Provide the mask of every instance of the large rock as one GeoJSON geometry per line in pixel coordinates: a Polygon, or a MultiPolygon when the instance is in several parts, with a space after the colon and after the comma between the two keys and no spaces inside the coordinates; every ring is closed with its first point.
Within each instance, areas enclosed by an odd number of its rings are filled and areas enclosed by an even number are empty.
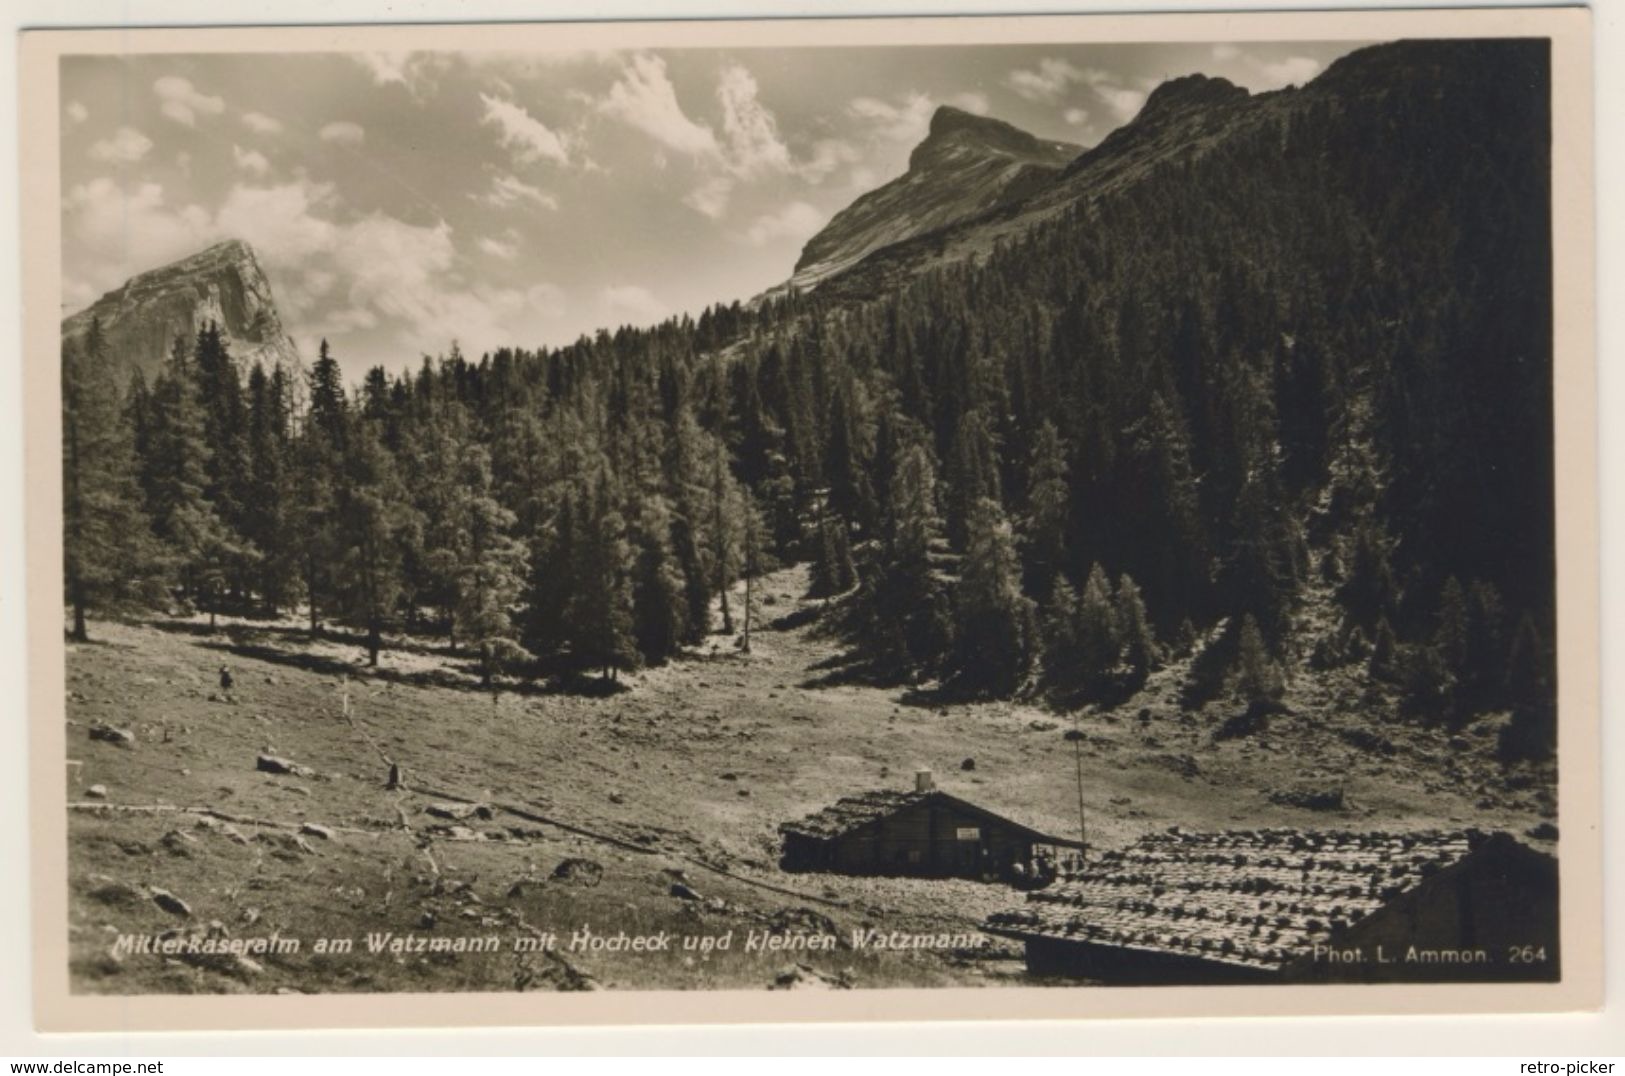
{"type": "Polygon", "coordinates": [[[61,323],[64,345],[83,343],[94,318],[100,320],[108,357],[124,380],[138,368],[150,380],[163,363],[177,337],[194,340],[199,329],[211,321],[221,326],[232,354],[243,370],[258,362],[296,375],[302,369],[297,349],[282,324],[268,280],[249,244],[229,239],[175,263],[141,273],[61,323]]]}

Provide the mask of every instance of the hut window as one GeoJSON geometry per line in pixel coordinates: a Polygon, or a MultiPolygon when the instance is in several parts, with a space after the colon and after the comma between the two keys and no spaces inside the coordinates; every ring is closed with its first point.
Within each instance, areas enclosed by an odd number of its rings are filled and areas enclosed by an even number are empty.
{"type": "Polygon", "coordinates": [[[980,832],[979,827],[958,827],[956,833],[957,840],[964,841],[980,841],[980,832]]]}

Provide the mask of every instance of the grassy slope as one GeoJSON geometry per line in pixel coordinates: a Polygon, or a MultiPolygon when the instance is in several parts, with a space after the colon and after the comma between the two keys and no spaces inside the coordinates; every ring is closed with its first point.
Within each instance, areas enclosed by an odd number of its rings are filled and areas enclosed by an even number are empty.
{"type": "MultiPolygon", "coordinates": [[[[943,788],[1040,829],[1071,836],[1078,826],[1074,757],[1057,715],[1019,703],[907,706],[901,692],[860,685],[814,686],[838,645],[813,626],[758,631],[748,657],[723,640],[678,663],[629,678],[631,690],[609,697],[478,692],[461,664],[428,646],[386,655],[383,675],[368,675],[353,645],[304,642],[295,632],[227,625],[214,637],[188,626],[94,624],[99,643],[69,648],[69,801],[102,784],[109,804],[201,806],[250,820],[342,827],[333,841],[307,835],[308,850],[284,847],[289,829],[236,823],[247,844],[200,825],[197,814],[73,810],[70,819],[71,930],[75,990],[106,991],[551,989],[592,982],[605,987],[764,987],[794,959],[859,986],[1020,982],[1016,949],[996,942],[981,960],[958,953],[742,953],[744,930],[815,923],[801,908],[826,916],[843,933],[862,925],[913,931],[967,929],[1019,895],[981,883],[782,874],[776,868],[776,826],[854,791],[905,786],[916,766],[932,766],[943,788]],[[317,956],[308,951],[313,939],[389,931],[424,935],[566,933],[585,925],[603,933],[737,934],[733,951],[708,956],[447,954],[317,956]],[[115,934],[176,928],[246,937],[280,932],[306,941],[301,955],[262,958],[263,971],[192,959],[108,955],[115,934]],[[509,814],[463,822],[481,841],[432,834],[434,794],[385,791],[386,756],[403,764],[410,785],[520,808],[623,843],[612,843],[509,814]],[[570,856],[591,860],[604,870],[597,887],[549,877],[570,856]],[[262,751],[314,768],[317,777],[270,776],[254,770],[262,751]],[[88,726],[103,721],[136,733],[133,750],[88,739],[88,726]],[[192,906],[185,921],[152,905],[150,887],[168,889],[192,906]],[[229,700],[215,686],[219,665],[230,664],[237,682],[229,700]],[[698,902],[671,895],[676,880],[700,893],[698,902]]],[[[1091,841],[1115,846],[1155,828],[1305,825],[1365,828],[1469,824],[1522,831],[1551,812],[1549,774],[1511,793],[1489,759],[1493,722],[1458,739],[1408,726],[1382,730],[1398,749],[1393,758],[1363,753],[1337,735],[1357,723],[1354,689],[1333,675],[1296,675],[1287,698],[1297,712],[1247,740],[1214,743],[1211,732],[1235,707],[1222,702],[1182,715],[1177,700],[1183,666],[1168,667],[1117,713],[1083,717],[1085,790],[1091,841]],[[1344,787],[1348,809],[1323,815],[1269,803],[1268,792],[1306,783],[1344,787]]],[[[806,572],[792,568],[765,581],[766,620],[800,608],[806,572]]]]}

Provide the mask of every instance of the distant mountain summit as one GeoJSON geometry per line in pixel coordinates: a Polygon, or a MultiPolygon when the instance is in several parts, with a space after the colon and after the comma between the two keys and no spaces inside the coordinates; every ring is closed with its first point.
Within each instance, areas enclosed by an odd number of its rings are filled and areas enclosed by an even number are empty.
{"type": "Polygon", "coordinates": [[[912,151],[906,174],[862,196],[840,212],[805,245],[789,284],[804,289],[853,265],[873,251],[970,219],[1009,203],[1020,201],[1058,174],[1083,148],[1069,143],[1043,140],[1002,121],[943,105],[934,113],[927,138],[912,151]]]}
{"type": "Polygon", "coordinates": [[[249,244],[232,238],[172,264],[137,275],[84,310],[62,320],[63,344],[82,340],[99,317],[109,356],[125,378],[137,368],[150,377],[161,365],[178,336],[191,338],[210,320],[220,325],[239,366],[246,369],[258,361],[268,367],[300,368],[298,350],[281,322],[270,284],[249,244]]]}

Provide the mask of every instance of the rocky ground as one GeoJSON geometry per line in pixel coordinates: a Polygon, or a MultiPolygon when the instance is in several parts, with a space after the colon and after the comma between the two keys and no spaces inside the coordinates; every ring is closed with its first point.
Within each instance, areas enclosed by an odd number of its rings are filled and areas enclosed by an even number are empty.
{"type": "Polygon", "coordinates": [[[1109,714],[1064,715],[1014,702],[922,706],[918,692],[841,683],[827,672],[842,650],[809,613],[804,568],[763,581],[763,621],[747,656],[723,635],[678,663],[628,677],[615,695],[480,690],[465,662],[424,641],[387,652],[375,672],[352,642],[306,640],[293,624],[93,623],[94,643],[67,647],[72,985],[84,992],[275,992],[984,985],[1026,982],[1017,946],[991,938],[902,951],[850,947],[854,928],[945,936],[971,934],[986,915],[1023,898],[1006,887],[969,882],[786,874],[777,869],[777,825],[860,790],[907,787],[917,766],[932,767],[942,788],[1044,831],[1073,836],[1079,827],[1072,722],[1082,731],[1083,795],[1091,843],[1117,847],[1152,829],[1280,825],[1367,829],[1470,825],[1555,837],[1552,774],[1493,761],[1494,719],[1457,736],[1405,724],[1372,728],[1336,675],[1293,677],[1284,714],[1248,735],[1217,740],[1214,733],[1239,707],[1220,700],[1193,714],[1179,708],[1180,663],[1159,671],[1133,701],[1109,714]],[[670,951],[568,947],[583,928],[601,937],[667,937],[670,951]],[[842,945],[824,952],[750,946],[751,939],[808,937],[834,933],[842,945]],[[472,951],[474,939],[500,938],[497,952],[472,951]],[[269,939],[298,939],[298,952],[274,951],[269,939]],[[235,678],[229,693],[217,684],[222,664],[235,678]],[[387,788],[392,762],[404,786],[387,788]]]}

